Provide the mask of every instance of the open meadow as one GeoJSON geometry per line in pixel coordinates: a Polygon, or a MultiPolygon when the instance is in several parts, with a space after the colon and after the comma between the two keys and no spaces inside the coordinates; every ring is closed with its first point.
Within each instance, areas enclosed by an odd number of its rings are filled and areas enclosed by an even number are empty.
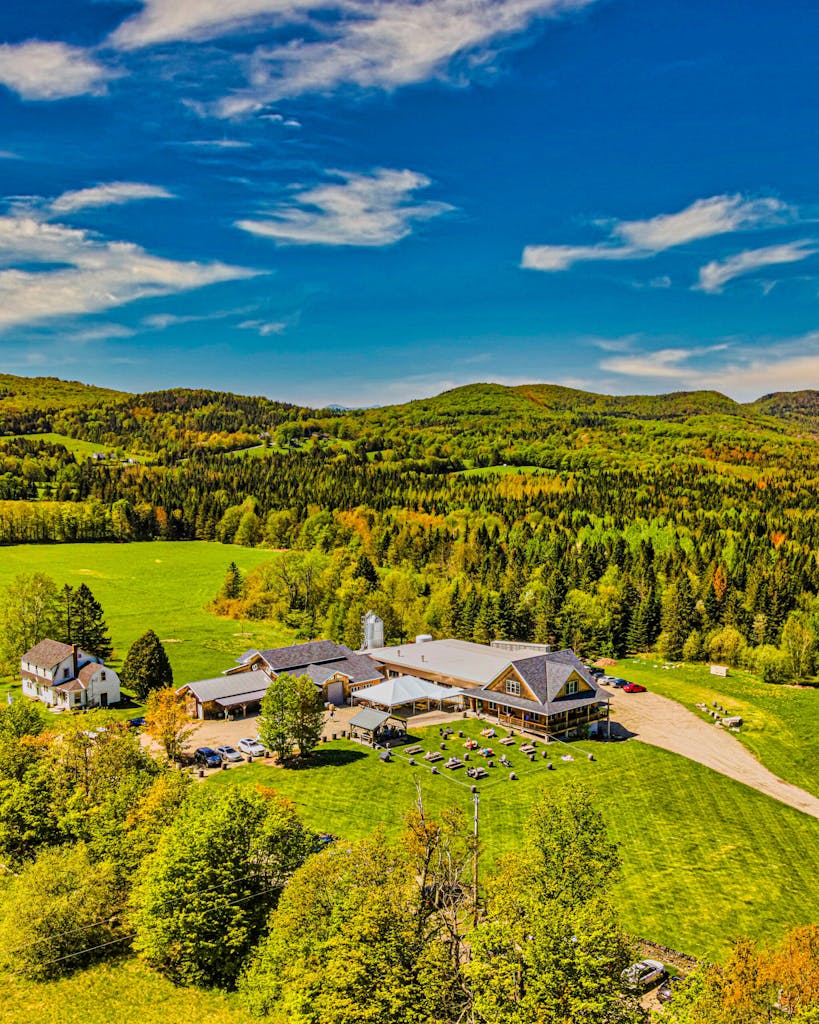
{"type": "Polygon", "coordinates": [[[270,646],[292,642],[292,631],[265,622],[239,622],[218,617],[207,610],[207,604],[218,591],[230,562],[234,560],[243,573],[276,556],[268,551],[207,542],[154,542],[125,544],[109,543],[89,544],[29,545],[0,548],[0,588],[20,573],[43,572],[51,576],[59,586],[86,583],[103,606],[115,649],[114,668],[118,665],[132,642],[152,627],[165,645],[178,684],[215,675],[231,665],[238,654],[252,646],[270,646]]]}
{"type": "MultiPolygon", "coordinates": [[[[742,934],[771,938],[819,916],[819,896],[813,883],[819,862],[819,821],[783,805],[743,785],[681,757],[635,741],[607,744],[588,742],[548,745],[554,770],[548,770],[540,753],[533,764],[518,750],[497,745],[497,740],[480,740],[492,744],[496,756],[505,752],[520,778],[510,781],[508,769],[497,767],[478,784],[484,867],[520,842],[532,802],[541,791],[577,780],[590,787],[621,849],[624,868],[615,896],[627,927],[632,933],[700,957],[723,952],[732,938],[742,934]]],[[[339,740],[322,746],[310,767],[285,769],[257,763],[213,774],[206,785],[264,785],[290,797],[312,827],[349,839],[363,837],[382,825],[388,835],[396,835],[420,783],[425,804],[431,812],[453,804],[472,817],[472,796],[463,771],[449,772],[440,763],[437,776],[420,759],[414,768],[400,752],[393,762],[385,765],[372,750],[354,743],[339,740]]],[[[417,734],[427,751],[440,747],[437,726],[417,734]]],[[[456,725],[477,739],[484,723],[471,719],[456,725]]],[[[445,756],[463,752],[463,740],[449,739],[445,756]]],[[[471,763],[486,763],[473,753],[471,763]]]]}

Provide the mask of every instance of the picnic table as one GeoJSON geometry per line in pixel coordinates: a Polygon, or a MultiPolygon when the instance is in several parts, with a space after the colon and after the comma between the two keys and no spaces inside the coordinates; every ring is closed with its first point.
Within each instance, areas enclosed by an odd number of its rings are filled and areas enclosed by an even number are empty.
{"type": "Polygon", "coordinates": [[[533,744],[529,743],[521,745],[520,749],[522,753],[527,754],[531,754],[535,752],[535,748],[533,744]]]}
{"type": "Polygon", "coordinates": [[[405,749],[405,753],[410,756],[419,754],[423,752],[423,747],[420,745],[415,745],[405,749]]]}
{"type": "Polygon", "coordinates": [[[429,762],[436,762],[443,759],[443,755],[437,751],[430,751],[425,754],[424,759],[429,762]]]}
{"type": "Polygon", "coordinates": [[[445,767],[451,770],[456,770],[464,767],[464,763],[458,757],[452,757],[446,762],[445,767]]]}
{"type": "Polygon", "coordinates": [[[508,736],[499,740],[499,743],[507,746],[515,744],[515,740],[513,736],[508,736]]]}

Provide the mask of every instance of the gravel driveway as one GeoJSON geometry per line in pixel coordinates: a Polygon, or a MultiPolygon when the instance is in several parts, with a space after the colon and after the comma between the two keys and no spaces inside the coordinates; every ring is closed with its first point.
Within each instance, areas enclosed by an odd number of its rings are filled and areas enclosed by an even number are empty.
{"type": "Polygon", "coordinates": [[[681,755],[751,787],[807,814],[819,818],[819,798],[777,777],[767,769],[731,734],[724,729],[702,719],[677,702],[655,693],[629,694],[607,688],[611,696],[611,718],[639,740],[681,755]]]}

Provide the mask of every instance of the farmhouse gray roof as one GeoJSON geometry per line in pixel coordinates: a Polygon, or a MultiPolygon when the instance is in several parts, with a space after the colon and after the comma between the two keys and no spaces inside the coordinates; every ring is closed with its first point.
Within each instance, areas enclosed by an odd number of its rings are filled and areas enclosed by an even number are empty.
{"type": "Polygon", "coordinates": [[[21,661],[49,670],[72,654],[72,647],[67,644],[49,639],[45,639],[23,655],[21,661]]]}
{"type": "Polygon", "coordinates": [[[288,672],[294,674],[307,674],[317,685],[321,685],[336,672],[340,672],[355,683],[377,681],[384,677],[372,659],[365,655],[355,654],[351,649],[344,645],[322,640],[280,648],[260,651],[259,655],[275,673],[288,672]]]}
{"type": "Polygon", "coordinates": [[[249,695],[264,692],[270,684],[270,680],[266,673],[260,670],[252,670],[247,672],[196,681],[188,683],[177,689],[178,694],[189,692],[193,694],[201,704],[241,696],[246,696],[248,700],[257,699],[249,695]]]}

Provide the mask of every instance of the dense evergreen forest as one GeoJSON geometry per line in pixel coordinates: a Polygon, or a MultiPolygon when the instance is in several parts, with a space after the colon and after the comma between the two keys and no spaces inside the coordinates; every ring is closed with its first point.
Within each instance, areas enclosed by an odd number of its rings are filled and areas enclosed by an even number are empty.
{"type": "Polygon", "coordinates": [[[203,539],[289,550],[243,581],[239,593],[217,597],[219,611],[243,616],[280,617],[310,636],[320,632],[357,644],[361,612],[372,606],[384,616],[392,640],[423,631],[483,640],[503,636],[572,645],[586,653],[617,655],[657,645],[665,657],[748,663],[772,681],[811,676],[819,624],[819,525],[817,513],[819,393],[775,394],[743,406],[714,391],[630,397],[601,396],[554,386],[475,385],[404,405],[356,411],[306,409],[262,398],[187,389],[130,396],[63,382],[2,377],[0,420],[0,542],[203,539]],[[72,440],[101,446],[96,458],[72,450],[72,440]]]}

